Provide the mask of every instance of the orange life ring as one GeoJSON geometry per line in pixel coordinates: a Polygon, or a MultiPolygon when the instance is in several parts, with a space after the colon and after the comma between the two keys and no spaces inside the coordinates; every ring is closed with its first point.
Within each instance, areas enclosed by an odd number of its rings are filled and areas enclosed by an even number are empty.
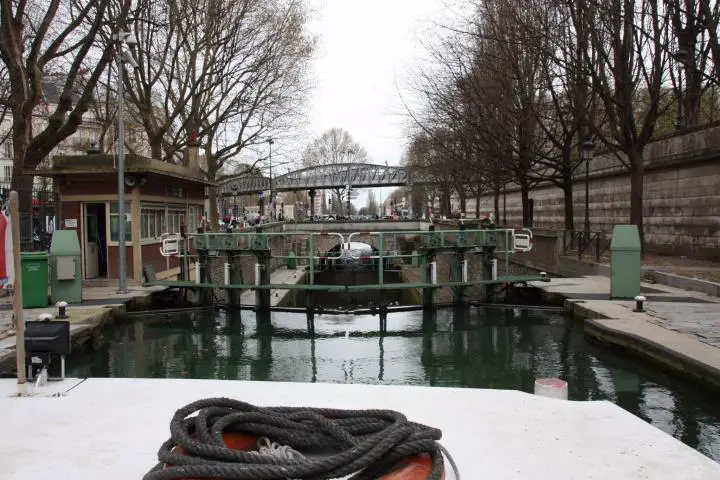
{"type": "MultiPolygon", "coordinates": [[[[387,474],[381,477],[380,480],[426,480],[432,471],[432,461],[430,455],[424,453],[404,458],[387,474]]],[[[249,451],[256,449],[257,437],[252,435],[231,432],[223,434],[223,439],[225,444],[228,448],[236,450],[249,451]]],[[[182,455],[186,454],[182,447],[177,446],[173,448],[173,452],[182,455]]],[[[198,479],[184,478],[183,480],[200,480],[198,479]]],[[[445,477],[443,472],[441,479],[445,477]]]]}
{"type": "MultiPolygon", "coordinates": [[[[429,454],[418,454],[403,459],[387,474],[381,477],[380,480],[426,480],[430,475],[432,471],[432,460],[429,454]]],[[[440,478],[444,479],[444,471],[440,478]]]]}

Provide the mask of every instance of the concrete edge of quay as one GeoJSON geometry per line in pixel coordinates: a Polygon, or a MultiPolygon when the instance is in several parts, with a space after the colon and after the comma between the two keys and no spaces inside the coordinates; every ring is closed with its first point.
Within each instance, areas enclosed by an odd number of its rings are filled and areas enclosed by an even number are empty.
{"type": "Polygon", "coordinates": [[[644,268],[640,270],[642,274],[653,279],[656,283],[681,289],[699,292],[714,296],[720,297],[720,283],[713,282],[705,280],[682,276],[664,272],[654,269],[646,269],[644,268]]]}
{"type": "MultiPolygon", "coordinates": [[[[82,306],[71,305],[68,311],[70,327],[71,344],[73,348],[83,345],[95,338],[103,328],[122,318],[124,313],[130,310],[140,309],[151,305],[151,297],[165,290],[157,290],[130,297],[113,304],[84,307],[83,312],[77,309],[82,306]]],[[[14,373],[16,368],[15,361],[15,334],[10,334],[3,341],[8,342],[12,339],[11,346],[0,346],[0,374],[14,373]]],[[[53,313],[54,307],[47,306],[46,310],[53,313]]],[[[26,321],[35,319],[28,316],[26,311],[26,321]]]]}
{"type": "Polygon", "coordinates": [[[649,314],[642,312],[635,312],[612,301],[589,301],[571,298],[567,295],[546,291],[539,286],[548,302],[556,304],[562,299],[564,313],[576,321],[582,321],[584,326],[584,335],[588,340],[601,346],[621,352],[642,360],[681,380],[689,381],[713,393],[720,393],[720,349],[701,342],[688,335],[676,332],[649,322],[649,314]]]}
{"type": "MultiPolygon", "coordinates": [[[[682,379],[691,381],[706,389],[716,392],[720,392],[720,369],[690,354],[683,353],[666,344],[661,343],[645,335],[625,331],[620,328],[615,328],[608,322],[603,322],[596,319],[586,319],[584,324],[586,336],[599,345],[619,349],[644,360],[682,379]]],[[[702,345],[700,342],[690,339],[702,345]]],[[[677,335],[681,334],[670,332],[677,335]]]]}

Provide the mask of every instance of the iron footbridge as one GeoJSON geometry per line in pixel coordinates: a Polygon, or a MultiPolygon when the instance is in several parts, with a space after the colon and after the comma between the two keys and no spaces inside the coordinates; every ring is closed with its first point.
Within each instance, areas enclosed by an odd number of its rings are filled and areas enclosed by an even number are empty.
{"type": "Polygon", "coordinates": [[[416,173],[412,176],[406,167],[387,166],[370,164],[337,164],[335,165],[323,165],[305,168],[272,178],[272,186],[270,177],[258,176],[237,176],[229,177],[220,182],[219,189],[222,196],[251,194],[272,189],[276,192],[320,189],[343,188],[350,184],[353,188],[365,188],[403,186],[413,184],[417,185],[434,183],[430,177],[426,178],[416,173]]]}

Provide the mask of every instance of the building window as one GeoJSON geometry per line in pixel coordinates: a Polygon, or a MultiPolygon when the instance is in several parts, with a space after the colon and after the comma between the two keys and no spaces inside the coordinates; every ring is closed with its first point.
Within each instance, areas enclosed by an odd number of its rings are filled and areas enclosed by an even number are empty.
{"type": "MultiPolygon", "coordinates": [[[[119,207],[118,202],[110,202],[110,242],[118,242],[119,238],[119,207]]],[[[130,203],[126,203],[125,210],[126,221],[125,222],[125,234],[126,242],[132,242],[132,231],[131,224],[132,226],[131,216],[130,203]]]]}
{"type": "Polygon", "coordinates": [[[188,233],[196,232],[200,224],[200,220],[202,216],[202,207],[197,205],[189,205],[187,211],[188,211],[187,218],[187,223],[186,225],[188,233]]]}
{"type": "Polygon", "coordinates": [[[143,203],[141,206],[141,240],[153,240],[158,239],[166,232],[165,228],[166,216],[166,209],[165,205],[159,204],[153,204],[143,203]]]}
{"type": "Polygon", "coordinates": [[[168,208],[166,229],[164,233],[175,234],[180,234],[180,226],[184,224],[185,210],[185,206],[174,205],[176,206],[170,205],[168,208]]]}
{"type": "Polygon", "coordinates": [[[7,165],[5,166],[4,167],[4,178],[6,181],[10,181],[12,178],[12,171],[13,167],[11,165],[7,165]]]}

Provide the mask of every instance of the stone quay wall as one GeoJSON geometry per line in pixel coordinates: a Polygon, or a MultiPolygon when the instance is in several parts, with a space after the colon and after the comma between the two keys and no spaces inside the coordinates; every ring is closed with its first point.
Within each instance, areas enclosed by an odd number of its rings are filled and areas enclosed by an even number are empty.
{"type": "MultiPolygon", "coordinates": [[[[720,126],[713,126],[658,140],[648,145],[644,151],[645,161],[644,194],[643,199],[646,247],[648,251],[705,258],[720,258],[720,126]]],[[[595,155],[589,165],[589,214],[592,231],[603,231],[610,234],[614,225],[629,223],[630,213],[630,175],[621,160],[622,154],[610,152],[595,155]]],[[[530,198],[534,200],[533,228],[548,229],[564,229],[564,204],[563,191],[555,185],[541,184],[530,192],[530,198]]],[[[574,223],[576,230],[583,230],[585,210],[585,169],[582,164],[575,173],[573,189],[574,223]]],[[[519,188],[508,186],[504,201],[501,193],[499,222],[503,219],[503,203],[507,208],[506,215],[507,225],[520,225],[522,221],[522,206],[519,188]]],[[[492,212],[494,197],[490,195],[480,198],[480,212],[492,212]]],[[[474,201],[466,207],[469,212],[474,211],[474,201]]]]}

